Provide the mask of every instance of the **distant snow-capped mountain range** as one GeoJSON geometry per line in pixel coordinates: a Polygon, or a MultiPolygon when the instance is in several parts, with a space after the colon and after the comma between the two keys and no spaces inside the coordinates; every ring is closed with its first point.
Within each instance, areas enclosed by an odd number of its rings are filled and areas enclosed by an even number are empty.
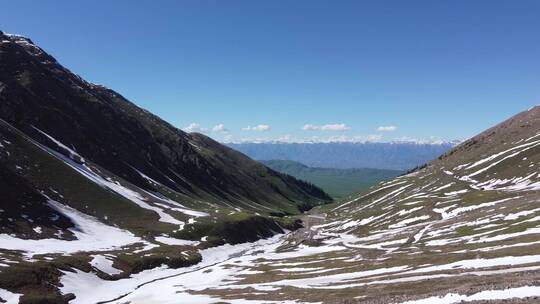
{"type": "Polygon", "coordinates": [[[436,142],[404,141],[380,142],[304,142],[294,143],[275,141],[252,141],[248,142],[228,143],[227,145],[257,160],[293,160],[314,167],[337,168],[370,168],[400,170],[407,170],[426,163],[436,158],[458,144],[460,141],[440,141],[436,142]]]}
{"type": "Polygon", "coordinates": [[[250,139],[242,139],[224,140],[220,142],[228,145],[241,144],[283,144],[340,144],[344,143],[357,144],[372,144],[376,143],[389,144],[407,144],[430,145],[449,145],[456,146],[462,142],[463,142],[467,139],[459,139],[449,140],[434,138],[427,139],[403,138],[386,141],[372,140],[349,138],[322,138],[293,140],[275,139],[260,138],[250,139]]]}

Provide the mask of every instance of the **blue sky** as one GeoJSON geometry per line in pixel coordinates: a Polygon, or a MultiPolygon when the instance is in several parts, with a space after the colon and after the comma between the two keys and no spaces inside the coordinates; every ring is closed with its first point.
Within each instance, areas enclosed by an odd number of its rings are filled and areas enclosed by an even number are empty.
{"type": "Polygon", "coordinates": [[[540,1],[397,1],[85,1],[5,1],[0,12],[0,30],[30,37],[67,67],[90,81],[108,86],[137,104],[155,113],[179,128],[200,127],[217,140],[254,138],[300,140],[316,137],[319,141],[334,138],[391,140],[406,137],[420,139],[462,139],[473,135],[514,114],[540,102],[540,1]]]}

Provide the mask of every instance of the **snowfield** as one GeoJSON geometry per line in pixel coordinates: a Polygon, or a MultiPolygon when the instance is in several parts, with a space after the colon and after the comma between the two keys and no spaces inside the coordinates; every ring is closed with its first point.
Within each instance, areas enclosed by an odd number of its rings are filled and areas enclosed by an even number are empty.
{"type": "Polygon", "coordinates": [[[29,258],[35,255],[56,253],[65,254],[70,254],[81,251],[108,251],[120,248],[124,246],[136,243],[144,243],[143,240],[135,236],[130,232],[104,224],[95,218],[52,200],[47,201],[52,208],[70,218],[75,225],[75,228],[68,229],[76,236],[76,240],[47,239],[29,240],[17,238],[6,234],[0,234],[0,249],[16,250],[23,251],[25,255],[29,258]]]}
{"type": "MultiPolygon", "coordinates": [[[[458,277],[500,275],[523,272],[540,271],[540,255],[511,256],[486,259],[467,259],[439,265],[410,265],[406,264],[386,267],[378,262],[366,269],[358,268],[363,258],[349,259],[357,248],[376,248],[395,256],[395,246],[400,246],[402,242],[385,241],[395,233],[380,233],[371,237],[360,238],[350,234],[333,234],[323,229],[314,228],[320,235],[326,237],[321,245],[313,247],[301,245],[285,249],[290,243],[290,238],[294,233],[287,235],[277,235],[272,238],[252,243],[236,245],[228,245],[202,250],[203,261],[199,264],[188,268],[175,270],[163,268],[146,271],[118,281],[108,281],[100,279],[95,275],[82,272],[66,272],[61,280],[63,293],[76,293],[80,296],[72,303],[84,303],[115,300],[109,303],[176,303],[180,301],[184,303],[215,303],[224,301],[230,303],[314,303],[319,302],[291,297],[278,301],[267,301],[273,299],[272,295],[292,287],[300,289],[319,290],[345,290],[364,286],[401,284],[411,282],[427,282],[431,280],[458,277]],[[264,297],[264,301],[256,300],[253,295],[264,297]],[[91,289],[102,291],[97,293],[87,291],[91,289]],[[254,278],[258,283],[248,282],[254,278]]],[[[529,286],[503,290],[486,290],[471,295],[449,294],[441,296],[403,302],[408,304],[425,303],[457,303],[464,301],[487,299],[507,299],[517,297],[540,296],[540,287],[529,286]]]]}
{"type": "Polygon", "coordinates": [[[19,303],[19,299],[21,296],[21,294],[16,294],[3,289],[0,289],[0,299],[3,299],[5,302],[5,304],[15,304],[19,303]]]}
{"type": "Polygon", "coordinates": [[[402,304],[448,304],[461,303],[464,301],[498,300],[504,300],[517,298],[519,299],[529,297],[535,297],[540,296],[540,286],[523,286],[525,287],[512,288],[501,290],[488,290],[476,293],[469,296],[465,295],[450,293],[442,297],[434,297],[423,299],[403,302],[402,304]]]}

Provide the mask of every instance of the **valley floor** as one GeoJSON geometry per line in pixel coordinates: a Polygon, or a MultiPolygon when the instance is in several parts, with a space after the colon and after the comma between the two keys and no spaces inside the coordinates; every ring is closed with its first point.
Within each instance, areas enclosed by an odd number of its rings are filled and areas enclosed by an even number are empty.
{"type": "MultiPolygon", "coordinates": [[[[395,235],[387,232],[362,238],[349,234],[334,234],[325,229],[334,223],[321,224],[319,215],[308,219],[319,225],[252,243],[220,246],[202,251],[203,261],[198,265],[176,270],[161,268],[145,271],[128,278],[115,281],[102,280],[93,274],[80,271],[65,273],[61,280],[63,293],[74,293],[78,297],[70,303],[141,303],[358,303],[445,304],[466,302],[475,303],[493,303],[510,299],[516,303],[537,303],[540,298],[540,255],[528,255],[523,252],[516,251],[516,256],[485,258],[478,256],[462,255],[461,259],[449,254],[435,258],[431,256],[423,262],[415,260],[415,251],[404,252],[403,242],[387,241],[395,235]]],[[[540,244],[528,247],[528,252],[540,252],[540,244]]]]}

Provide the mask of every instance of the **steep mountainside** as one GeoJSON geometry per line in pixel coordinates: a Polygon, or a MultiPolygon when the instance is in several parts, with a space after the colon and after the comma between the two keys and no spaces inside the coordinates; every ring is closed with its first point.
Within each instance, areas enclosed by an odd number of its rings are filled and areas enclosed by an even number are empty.
{"type": "MultiPolygon", "coordinates": [[[[258,243],[240,257],[225,260],[209,269],[190,274],[202,282],[212,278],[213,284],[180,283],[189,275],[183,275],[146,286],[115,302],[130,301],[140,303],[137,299],[152,294],[151,289],[170,290],[195,296],[241,303],[247,300],[262,300],[337,303],[391,303],[414,304],[489,303],[538,303],[540,290],[540,105],[510,119],[465,142],[425,167],[409,174],[380,184],[351,200],[322,207],[306,220],[311,228],[292,233],[287,240],[277,239],[258,243]]],[[[158,300],[173,299],[169,293],[152,298],[158,300]]],[[[81,277],[70,276],[81,283],[81,277]]]]}
{"type": "Polygon", "coordinates": [[[417,166],[425,164],[451,149],[457,142],[428,143],[406,142],[371,143],[338,142],[326,143],[254,143],[246,142],[227,144],[231,147],[257,160],[275,160],[275,159],[296,161],[312,167],[337,168],[373,168],[395,170],[409,170],[417,166]]]}
{"type": "Polygon", "coordinates": [[[260,161],[265,165],[279,172],[287,174],[312,183],[319,187],[332,196],[336,198],[341,198],[363,191],[381,181],[396,177],[405,172],[396,170],[375,169],[369,168],[352,168],[348,169],[328,168],[310,167],[298,162],[287,160],[270,160],[268,161],[260,161]]]}
{"type": "Polygon", "coordinates": [[[76,268],[96,271],[103,277],[122,277],[164,264],[176,268],[199,262],[201,257],[197,249],[220,244],[252,241],[298,226],[295,221],[283,215],[298,214],[307,209],[331,201],[330,197],[317,187],[271,169],[230,148],[222,145],[203,135],[185,133],[130,102],[114,91],[85,81],[65,68],[27,38],[0,33],[0,300],[7,289],[24,295],[20,301],[24,303],[63,303],[72,295],[61,296],[56,286],[61,269],[76,268]],[[93,259],[114,265],[115,272],[99,271],[100,267],[92,264],[93,259]]]}
{"type": "Polygon", "coordinates": [[[53,58],[26,38],[0,34],[0,118],[45,146],[62,152],[51,138],[57,140],[84,157],[114,174],[144,189],[154,189],[144,175],[182,195],[217,203],[226,202],[249,207],[246,201],[273,207],[277,206],[286,208],[296,204],[325,201],[327,197],[317,189],[274,172],[238,153],[221,145],[202,135],[185,133],[128,101],[119,94],[107,88],[89,83],[64,68],[53,58]]]}

